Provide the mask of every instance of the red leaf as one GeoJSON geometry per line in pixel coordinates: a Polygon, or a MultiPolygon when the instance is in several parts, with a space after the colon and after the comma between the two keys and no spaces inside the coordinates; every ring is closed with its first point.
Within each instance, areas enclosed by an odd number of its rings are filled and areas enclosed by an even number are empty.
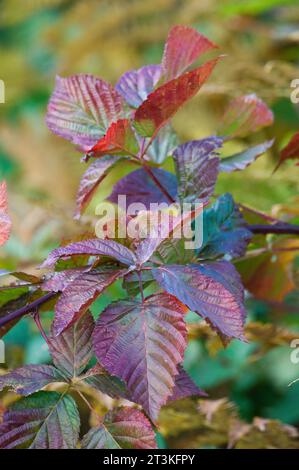
{"type": "Polygon", "coordinates": [[[186,343],[186,326],[183,318],[184,312],[183,306],[174,297],[167,294],[157,294],[147,298],[144,302],[125,300],[110,304],[101,314],[96,324],[94,335],[94,349],[99,362],[107,369],[109,373],[118,377],[126,383],[132,401],[141,404],[152,419],[156,420],[161,406],[165,404],[173,389],[175,378],[178,372],[177,366],[182,362],[186,343]]]}
{"type": "Polygon", "coordinates": [[[272,125],[274,117],[272,112],[264,102],[254,94],[250,94],[248,95],[240,96],[231,101],[222,119],[222,124],[217,133],[228,138],[242,137],[254,132],[255,132],[264,127],[272,125]]]}
{"type": "Polygon", "coordinates": [[[4,181],[0,183],[0,246],[2,245],[8,240],[11,228],[11,221],[9,217],[7,212],[8,208],[7,195],[7,189],[6,182],[4,181]]]}
{"type": "MultiPolygon", "coordinates": [[[[287,145],[281,150],[280,154],[280,158],[278,163],[274,171],[276,171],[281,164],[285,161],[291,159],[298,159],[299,157],[299,132],[298,132],[293,135],[293,136],[287,145]]],[[[298,162],[297,165],[299,164],[298,162]]]]}
{"type": "Polygon", "coordinates": [[[128,155],[134,155],[134,156],[138,153],[139,147],[135,136],[130,123],[129,119],[121,119],[116,122],[111,124],[107,131],[106,135],[97,142],[87,153],[87,157],[101,157],[107,154],[128,155]]]}
{"type": "Polygon", "coordinates": [[[137,110],[135,114],[135,120],[134,125],[139,134],[145,137],[150,137],[160,129],[178,110],[182,105],[196,94],[200,88],[210,75],[219,59],[219,57],[208,62],[202,66],[184,74],[179,77],[172,80],[163,85],[149,95],[147,99],[137,110]]]}
{"type": "Polygon", "coordinates": [[[164,74],[166,80],[170,80],[179,76],[196,60],[204,53],[213,48],[217,48],[218,47],[204,36],[194,29],[186,26],[177,25],[170,30],[165,47],[162,62],[162,67],[164,74]]]}

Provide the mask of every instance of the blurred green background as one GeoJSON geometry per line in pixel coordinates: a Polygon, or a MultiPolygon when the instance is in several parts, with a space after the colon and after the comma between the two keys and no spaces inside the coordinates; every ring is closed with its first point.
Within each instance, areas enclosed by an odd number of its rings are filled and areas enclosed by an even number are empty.
{"type": "MultiPolygon", "coordinates": [[[[0,268],[23,270],[34,273],[35,267],[62,238],[68,238],[90,226],[94,205],[107,195],[112,183],[129,170],[123,166],[106,179],[81,222],[73,222],[76,189],[85,167],[73,146],[51,134],[44,124],[48,99],[53,89],[56,73],[65,76],[79,72],[96,74],[114,83],[124,71],[149,63],[159,63],[168,31],[173,24],[190,24],[214,41],[227,56],[201,92],[175,118],[174,125],[182,141],[199,138],[212,134],[225,106],[232,97],[253,92],[266,101],[275,113],[275,124],[251,138],[235,141],[227,147],[227,152],[238,151],[252,143],[275,137],[274,148],[244,171],[221,175],[216,190],[217,194],[229,191],[237,201],[286,220],[299,222],[298,168],[287,162],[276,173],[272,174],[280,149],[299,128],[299,107],[290,102],[290,82],[299,76],[299,0],[106,0],[25,0],[1,0],[0,5],[0,78],[5,82],[5,103],[0,105],[0,178],[8,180],[10,212],[13,220],[12,237],[0,253],[0,268]]],[[[255,416],[279,419],[285,423],[299,426],[299,382],[288,388],[289,382],[299,376],[299,366],[290,362],[290,339],[299,335],[298,281],[293,276],[298,250],[275,253],[270,250],[275,241],[270,236],[267,240],[267,252],[260,257],[250,257],[239,265],[248,289],[247,305],[250,322],[274,326],[268,337],[262,329],[247,345],[234,340],[226,350],[222,349],[215,339],[202,334],[190,341],[185,360],[186,368],[198,385],[205,389],[213,399],[226,396],[237,405],[241,417],[249,421],[255,416]]],[[[7,368],[26,363],[38,363],[48,360],[47,350],[32,321],[25,319],[6,337],[7,351],[7,368]]],[[[113,298],[123,295],[120,286],[116,286],[98,300],[92,309],[95,315],[113,298]]],[[[290,246],[295,242],[285,237],[282,243],[290,246]]],[[[199,320],[191,316],[190,323],[199,320]]]]}

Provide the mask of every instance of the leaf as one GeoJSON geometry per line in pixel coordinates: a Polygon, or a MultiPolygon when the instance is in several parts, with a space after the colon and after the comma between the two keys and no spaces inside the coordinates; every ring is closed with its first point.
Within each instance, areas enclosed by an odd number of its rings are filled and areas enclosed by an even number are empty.
{"type": "Polygon", "coordinates": [[[248,230],[247,225],[242,215],[230,194],[226,193],[218,198],[215,204],[211,207],[205,210],[203,214],[203,242],[199,252],[199,257],[203,259],[214,258],[220,255],[228,255],[233,258],[242,256],[246,252],[247,246],[252,237],[252,233],[248,230]]]}
{"type": "Polygon", "coordinates": [[[0,246],[4,244],[8,239],[10,234],[11,228],[11,221],[8,215],[7,188],[6,182],[2,181],[1,183],[0,181],[0,246]]]}
{"type": "Polygon", "coordinates": [[[136,110],[134,121],[134,125],[138,133],[145,137],[150,137],[158,132],[159,129],[168,122],[183,104],[184,104],[197,93],[203,84],[209,77],[219,59],[217,58],[206,63],[202,66],[184,74],[166,83],[158,88],[148,96],[147,100],[136,110]]]}
{"type": "Polygon", "coordinates": [[[197,386],[189,376],[182,366],[179,366],[179,372],[175,379],[175,385],[172,394],[168,401],[172,401],[192,396],[207,396],[207,394],[199,388],[197,386]]]}
{"type": "MultiPolygon", "coordinates": [[[[3,304],[0,309],[0,320],[5,317],[10,313],[26,305],[29,301],[32,294],[28,292],[28,288],[20,288],[20,290],[16,289],[9,289],[9,293],[4,294],[1,290],[1,299],[0,304],[4,297],[5,299],[3,304]],[[7,296],[7,301],[5,300],[7,296]]],[[[21,318],[17,318],[0,326],[0,339],[12,329],[18,322],[21,318]]]]}
{"type": "Polygon", "coordinates": [[[93,157],[98,158],[103,156],[107,154],[116,155],[137,155],[139,148],[135,135],[132,129],[130,121],[127,119],[121,119],[116,122],[112,123],[108,129],[106,134],[87,152],[87,157],[93,157]]]}
{"type": "Polygon", "coordinates": [[[59,259],[78,255],[100,256],[101,255],[114,258],[121,263],[128,265],[134,265],[136,260],[134,253],[123,245],[113,240],[89,239],[70,244],[53,250],[45,261],[41,266],[43,268],[54,266],[59,259]]]}
{"type": "Polygon", "coordinates": [[[98,363],[93,368],[88,371],[84,376],[83,382],[102,393],[107,395],[113,398],[128,398],[127,390],[124,384],[117,377],[109,375],[98,363]]]}
{"type": "MultiPolygon", "coordinates": [[[[175,133],[170,125],[165,125],[159,132],[157,136],[153,140],[150,145],[146,153],[145,158],[156,164],[161,165],[168,156],[170,156],[177,146],[178,145],[178,141],[177,137],[175,133]]],[[[149,142],[149,139],[146,139],[145,144],[145,149],[149,142]]]]}
{"type": "MultiPolygon", "coordinates": [[[[226,276],[229,263],[223,262],[210,263],[206,266],[202,264],[193,264],[185,266],[179,265],[170,265],[152,269],[153,276],[161,287],[174,296],[190,309],[209,321],[216,330],[227,337],[233,337],[244,340],[243,329],[244,325],[245,311],[243,306],[240,301],[240,293],[238,298],[229,286],[227,282],[223,283],[223,276],[226,276]]],[[[238,293],[242,289],[239,277],[235,270],[235,284],[239,285],[238,293]]]]}
{"type": "Polygon", "coordinates": [[[92,343],[91,339],[94,327],[94,323],[93,318],[90,312],[87,312],[73,325],[57,337],[55,336],[55,332],[53,324],[49,341],[50,343],[49,348],[55,366],[68,377],[77,377],[84,371],[92,357],[93,353],[92,348],[92,343]]]}
{"type": "MultiPolygon", "coordinates": [[[[156,204],[165,203],[169,204],[169,200],[166,196],[153,181],[146,171],[142,168],[130,173],[118,181],[114,186],[112,192],[108,198],[109,201],[118,205],[119,200],[119,196],[126,195],[126,205],[129,206],[131,204],[139,203],[144,205],[146,209],[151,209],[151,204],[154,203],[156,204]]],[[[162,169],[152,168],[151,170],[154,175],[167,191],[174,200],[177,193],[177,184],[175,175],[162,169]]]]}
{"type": "Polygon", "coordinates": [[[112,168],[121,158],[117,156],[113,156],[107,155],[102,158],[98,159],[91,163],[91,164],[83,175],[81,179],[76,199],[77,205],[76,209],[75,218],[79,218],[81,213],[85,208],[88,204],[91,198],[99,185],[107,175],[112,168]]]}
{"type": "Polygon", "coordinates": [[[149,422],[142,412],[136,409],[127,407],[123,407],[114,410],[106,415],[102,424],[90,430],[84,437],[82,443],[82,448],[91,449],[156,449],[157,447],[155,438],[155,434],[149,422]]]}
{"type": "Polygon", "coordinates": [[[123,97],[129,105],[137,109],[147,97],[153,90],[156,85],[160,79],[161,75],[161,65],[148,65],[140,68],[136,70],[129,71],[122,75],[115,87],[119,94],[123,96],[123,97]]]}
{"type": "Polygon", "coordinates": [[[56,392],[38,392],[28,397],[24,398],[16,402],[9,410],[4,413],[3,421],[0,425],[0,449],[11,449],[15,448],[20,449],[26,448],[35,449],[75,449],[79,435],[80,419],[76,404],[70,396],[61,394],[56,392]]]}
{"type": "Polygon", "coordinates": [[[221,147],[223,142],[221,138],[212,136],[208,138],[189,142],[178,147],[173,154],[179,183],[178,186],[178,192],[182,201],[187,202],[193,202],[199,199],[204,199],[208,197],[213,193],[218,174],[219,159],[214,155],[217,155],[216,151],[221,147]]]}
{"type": "Polygon", "coordinates": [[[34,364],[18,368],[9,373],[4,375],[0,375],[0,391],[6,388],[13,390],[17,393],[23,395],[29,395],[40,390],[47,385],[54,382],[66,382],[65,376],[56,368],[50,365],[34,365],[34,364]]]}
{"type": "Polygon", "coordinates": [[[174,384],[174,378],[177,373],[177,366],[183,361],[183,355],[186,345],[186,328],[183,318],[184,310],[179,302],[173,297],[166,294],[157,294],[147,298],[144,302],[125,300],[110,304],[102,313],[96,324],[93,341],[95,353],[99,361],[107,370],[110,374],[115,375],[126,383],[132,401],[140,404],[154,421],[156,420],[161,406],[165,404],[172,391],[174,384]]]}
{"type": "Polygon", "coordinates": [[[55,307],[55,318],[53,324],[53,330],[55,336],[60,334],[77,320],[80,316],[104,290],[116,280],[124,275],[128,270],[113,270],[104,267],[103,268],[83,273],[79,276],[64,289],[55,307]]]}
{"type": "Polygon", "coordinates": [[[277,165],[274,171],[276,171],[283,162],[290,159],[294,160],[299,159],[299,131],[292,136],[292,137],[286,146],[282,149],[280,153],[280,157],[277,165]]]}
{"type": "Polygon", "coordinates": [[[121,96],[110,84],[94,76],[81,74],[82,75],[74,75],[67,78],[57,77],[55,90],[50,98],[46,120],[47,125],[52,132],[68,140],[77,145],[85,152],[92,147],[106,131],[111,123],[124,116],[123,105],[123,100],[121,96]]]}
{"type": "Polygon", "coordinates": [[[165,80],[170,80],[176,78],[180,75],[195,61],[203,54],[209,50],[218,47],[204,36],[194,29],[186,26],[177,25],[170,30],[165,47],[162,60],[162,67],[165,80]]]}
{"type": "Polygon", "coordinates": [[[274,140],[270,140],[249,148],[231,156],[224,158],[220,160],[219,171],[229,173],[233,171],[239,171],[244,169],[248,166],[269,149],[273,144],[274,140]]]}
{"type": "Polygon", "coordinates": [[[219,135],[229,138],[242,137],[259,130],[264,127],[272,125],[274,117],[272,112],[263,101],[254,94],[250,94],[234,98],[228,106],[222,119],[222,123],[218,132],[219,135]]]}

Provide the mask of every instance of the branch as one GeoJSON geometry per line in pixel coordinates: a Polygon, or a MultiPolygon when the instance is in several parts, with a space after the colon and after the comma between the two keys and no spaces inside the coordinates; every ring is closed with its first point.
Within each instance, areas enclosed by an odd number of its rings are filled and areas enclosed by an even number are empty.
{"type": "Polygon", "coordinates": [[[27,305],[24,306],[12,312],[6,316],[2,318],[0,318],[0,328],[4,326],[11,321],[12,321],[21,317],[29,313],[35,312],[37,308],[48,301],[52,298],[58,294],[55,292],[49,292],[43,296],[27,305]]]}
{"type": "Polygon", "coordinates": [[[171,203],[175,203],[175,201],[158,179],[152,171],[151,168],[146,165],[142,165],[144,169],[157,186],[160,190],[166,197],[171,203]]]}
{"type": "Polygon", "coordinates": [[[264,224],[248,225],[248,229],[254,234],[280,234],[299,235],[299,225],[285,223],[283,222],[279,222],[275,224],[264,224]]]}

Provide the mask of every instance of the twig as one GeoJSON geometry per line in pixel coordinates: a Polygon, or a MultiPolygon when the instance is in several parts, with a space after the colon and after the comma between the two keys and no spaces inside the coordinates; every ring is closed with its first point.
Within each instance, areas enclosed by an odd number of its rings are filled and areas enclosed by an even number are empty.
{"type": "Polygon", "coordinates": [[[252,233],[257,234],[289,234],[299,235],[299,225],[292,224],[280,222],[279,223],[273,224],[268,224],[262,225],[264,224],[258,224],[248,225],[248,228],[252,233]]]}

